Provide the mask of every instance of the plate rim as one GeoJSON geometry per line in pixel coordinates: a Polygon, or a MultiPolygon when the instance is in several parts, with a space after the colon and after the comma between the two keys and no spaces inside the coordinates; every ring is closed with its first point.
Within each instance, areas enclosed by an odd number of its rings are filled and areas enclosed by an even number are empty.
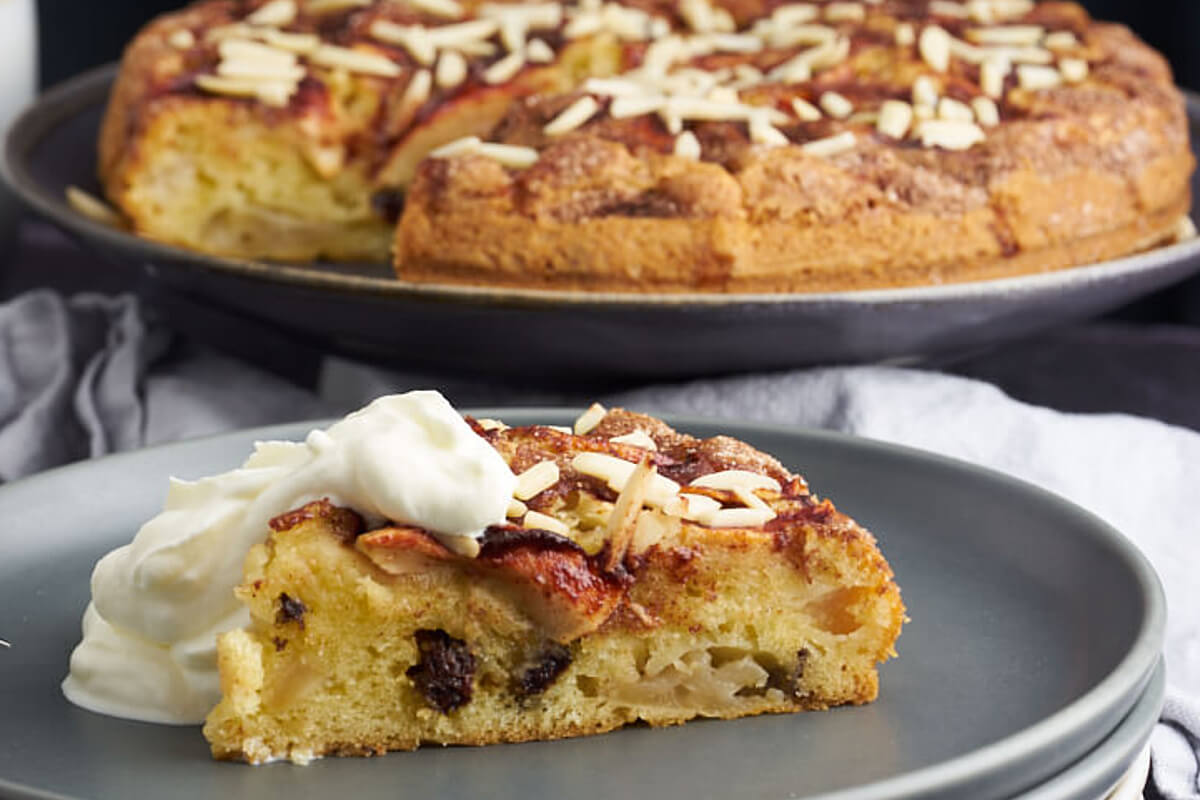
{"type": "Polygon", "coordinates": [[[1103,795],[1087,795],[1085,800],[1113,800],[1111,794],[1133,775],[1140,759],[1149,751],[1149,741],[1164,705],[1166,692],[1166,663],[1163,657],[1155,667],[1149,682],[1130,711],[1098,745],[1078,760],[1040,784],[1016,796],[1013,800],[1059,800],[1083,797],[1080,792],[1087,790],[1081,785],[1101,781],[1114,764],[1119,765],[1121,771],[1101,789],[1103,795]]]}
{"type": "MultiPolygon", "coordinates": [[[[870,306],[954,302],[1005,295],[1015,299],[1057,291],[1067,286],[1112,281],[1157,266],[1176,265],[1200,259],[1200,236],[1116,259],[1041,273],[937,285],[814,293],[619,293],[424,284],[317,269],[293,264],[210,255],[134,235],[84,217],[46,190],[33,176],[27,155],[57,126],[94,105],[94,95],[109,92],[120,64],[110,62],[65,80],[48,89],[22,110],[6,131],[0,154],[0,177],[27,206],[79,238],[98,239],[112,249],[136,256],[139,260],[279,286],[322,291],[386,301],[415,301],[536,309],[587,308],[599,310],[675,310],[754,307],[765,310],[804,307],[870,306]]],[[[1200,94],[1179,87],[1185,99],[1190,122],[1200,122],[1200,94]]]]}
{"type": "MultiPolygon", "coordinates": [[[[942,454],[872,438],[798,426],[664,413],[663,420],[677,428],[720,426],[734,436],[792,436],[853,451],[857,457],[898,457],[969,474],[1016,491],[1029,492],[1056,509],[1084,517],[1094,534],[1116,551],[1135,575],[1145,608],[1140,628],[1129,651],[1107,676],[1066,706],[1031,725],[996,742],[936,764],[871,783],[813,796],[809,800],[891,800],[948,791],[968,780],[1003,773],[1006,764],[1027,759],[1107,716],[1117,707],[1123,720],[1151,681],[1165,641],[1166,601],[1163,587],[1148,559],[1128,537],[1092,512],[1045,488],[996,470],[942,454]]],[[[254,427],[161,444],[61,466],[0,486],[0,504],[10,495],[41,484],[53,483],[144,458],[147,453],[163,453],[203,445],[240,444],[272,438],[297,439],[313,428],[331,425],[337,418],[318,419],[254,427]]],[[[461,409],[464,414],[543,420],[548,424],[574,419],[582,409],[570,407],[513,406],[461,409]]],[[[7,780],[0,775],[0,793],[11,792],[23,797],[66,797],[7,780]]],[[[1112,732],[1105,729],[1101,738],[1091,743],[1080,757],[1089,753],[1112,732]]]]}

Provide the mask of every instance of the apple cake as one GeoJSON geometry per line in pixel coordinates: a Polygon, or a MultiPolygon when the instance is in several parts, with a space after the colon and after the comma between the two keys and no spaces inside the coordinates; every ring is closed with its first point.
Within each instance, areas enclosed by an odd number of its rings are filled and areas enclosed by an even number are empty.
{"type": "Polygon", "coordinates": [[[627,292],[825,291],[962,281],[1057,269],[1132,253],[1171,239],[1190,208],[1191,155],[1184,104],[1165,61],[1124,27],[1093,21],[1078,3],[1023,0],[901,0],[785,2],[774,0],[579,0],[570,3],[457,0],[205,0],[152,22],[128,48],[102,129],[100,169],[107,195],[141,235],[223,255],[291,259],[387,259],[390,246],[397,276],[408,282],[627,292]]]}
{"type": "Polygon", "coordinates": [[[385,523],[370,530],[356,510],[320,500],[274,518],[267,541],[250,549],[238,595],[250,612],[251,625],[223,635],[217,642],[222,698],[203,727],[215,757],[260,763],[281,758],[301,762],[324,755],[370,755],[432,743],[473,745],[566,737],[609,731],[640,719],[654,726],[682,723],[697,716],[727,718],[864,703],[878,696],[878,664],[891,656],[905,616],[898,587],[871,534],[808,490],[805,482],[773,458],[727,436],[697,441],[648,416],[593,407],[571,431],[543,426],[508,428],[494,421],[468,420],[518,475],[507,523],[488,527],[472,548],[454,547],[422,528],[385,523]]]}

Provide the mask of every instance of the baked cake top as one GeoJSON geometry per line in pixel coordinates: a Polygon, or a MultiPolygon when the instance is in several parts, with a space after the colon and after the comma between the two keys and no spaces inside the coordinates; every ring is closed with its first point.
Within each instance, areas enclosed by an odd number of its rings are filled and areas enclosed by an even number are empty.
{"type": "Polygon", "coordinates": [[[1021,0],[903,0],[780,3],[773,0],[708,0],[553,3],[477,3],[454,0],[274,0],[244,3],[212,0],[160,21],[158,32],[164,45],[153,71],[158,92],[236,97],[320,120],[319,110],[339,101],[348,77],[379,83],[387,99],[375,108],[367,149],[405,134],[445,106],[474,93],[500,90],[530,70],[563,60],[576,43],[603,41],[612,53],[587,64],[588,72],[613,75],[585,80],[579,91],[535,98],[514,111],[489,143],[470,137],[444,146],[437,154],[480,152],[511,168],[531,165],[543,147],[582,128],[615,141],[688,157],[733,164],[747,145],[773,147],[794,144],[811,154],[831,155],[852,149],[858,137],[882,138],[902,146],[965,151],[1011,122],[1084,113],[1108,113],[1135,96],[1181,114],[1166,63],[1120,26],[1096,23],[1076,3],[1021,0]]]}

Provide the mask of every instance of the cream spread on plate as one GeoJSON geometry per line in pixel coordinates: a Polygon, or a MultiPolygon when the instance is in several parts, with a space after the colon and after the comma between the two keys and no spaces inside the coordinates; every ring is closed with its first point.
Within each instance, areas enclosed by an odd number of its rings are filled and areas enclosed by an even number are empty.
{"type": "Polygon", "coordinates": [[[445,538],[478,537],[489,524],[502,523],[517,480],[501,456],[474,432],[438,392],[422,391],[382,397],[327,429],[312,431],[304,442],[260,442],[242,468],[196,481],[172,480],[163,511],[142,526],[132,541],[99,560],[91,579],[92,600],[83,617],[83,639],[73,653],[63,692],[70,701],[89,710],[132,719],[173,724],[200,723],[220,696],[216,664],[216,634],[248,624],[249,616],[233,594],[249,547],[266,539],[271,518],[319,498],[356,510],[372,525],[386,520],[420,526],[445,538]]]}

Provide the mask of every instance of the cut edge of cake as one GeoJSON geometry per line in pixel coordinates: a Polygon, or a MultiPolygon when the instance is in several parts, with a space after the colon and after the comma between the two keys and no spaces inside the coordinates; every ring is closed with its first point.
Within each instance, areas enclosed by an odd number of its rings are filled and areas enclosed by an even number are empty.
{"type": "Polygon", "coordinates": [[[771,458],[729,437],[695,440],[650,417],[613,409],[581,435],[543,426],[510,428],[473,423],[521,477],[527,475],[506,524],[489,527],[473,553],[419,528],[392,524],[368,532],[357,513],[320,500],[275,518],[268,540],[250,550],[238,596],[251,612],[251,626],[222,635],[218,645],[222,698],[203,728],[215,757],[260,763],[284,758],[301,764],[323,755],[371,755],[433,743],[473,745],[562,738],[612,730],[636,721],[669,726],[697,717],[731,718],[871,702],[879,694],[877,665],[891,656],[906,615],[894,577],[872,536],[771,458]]]}

